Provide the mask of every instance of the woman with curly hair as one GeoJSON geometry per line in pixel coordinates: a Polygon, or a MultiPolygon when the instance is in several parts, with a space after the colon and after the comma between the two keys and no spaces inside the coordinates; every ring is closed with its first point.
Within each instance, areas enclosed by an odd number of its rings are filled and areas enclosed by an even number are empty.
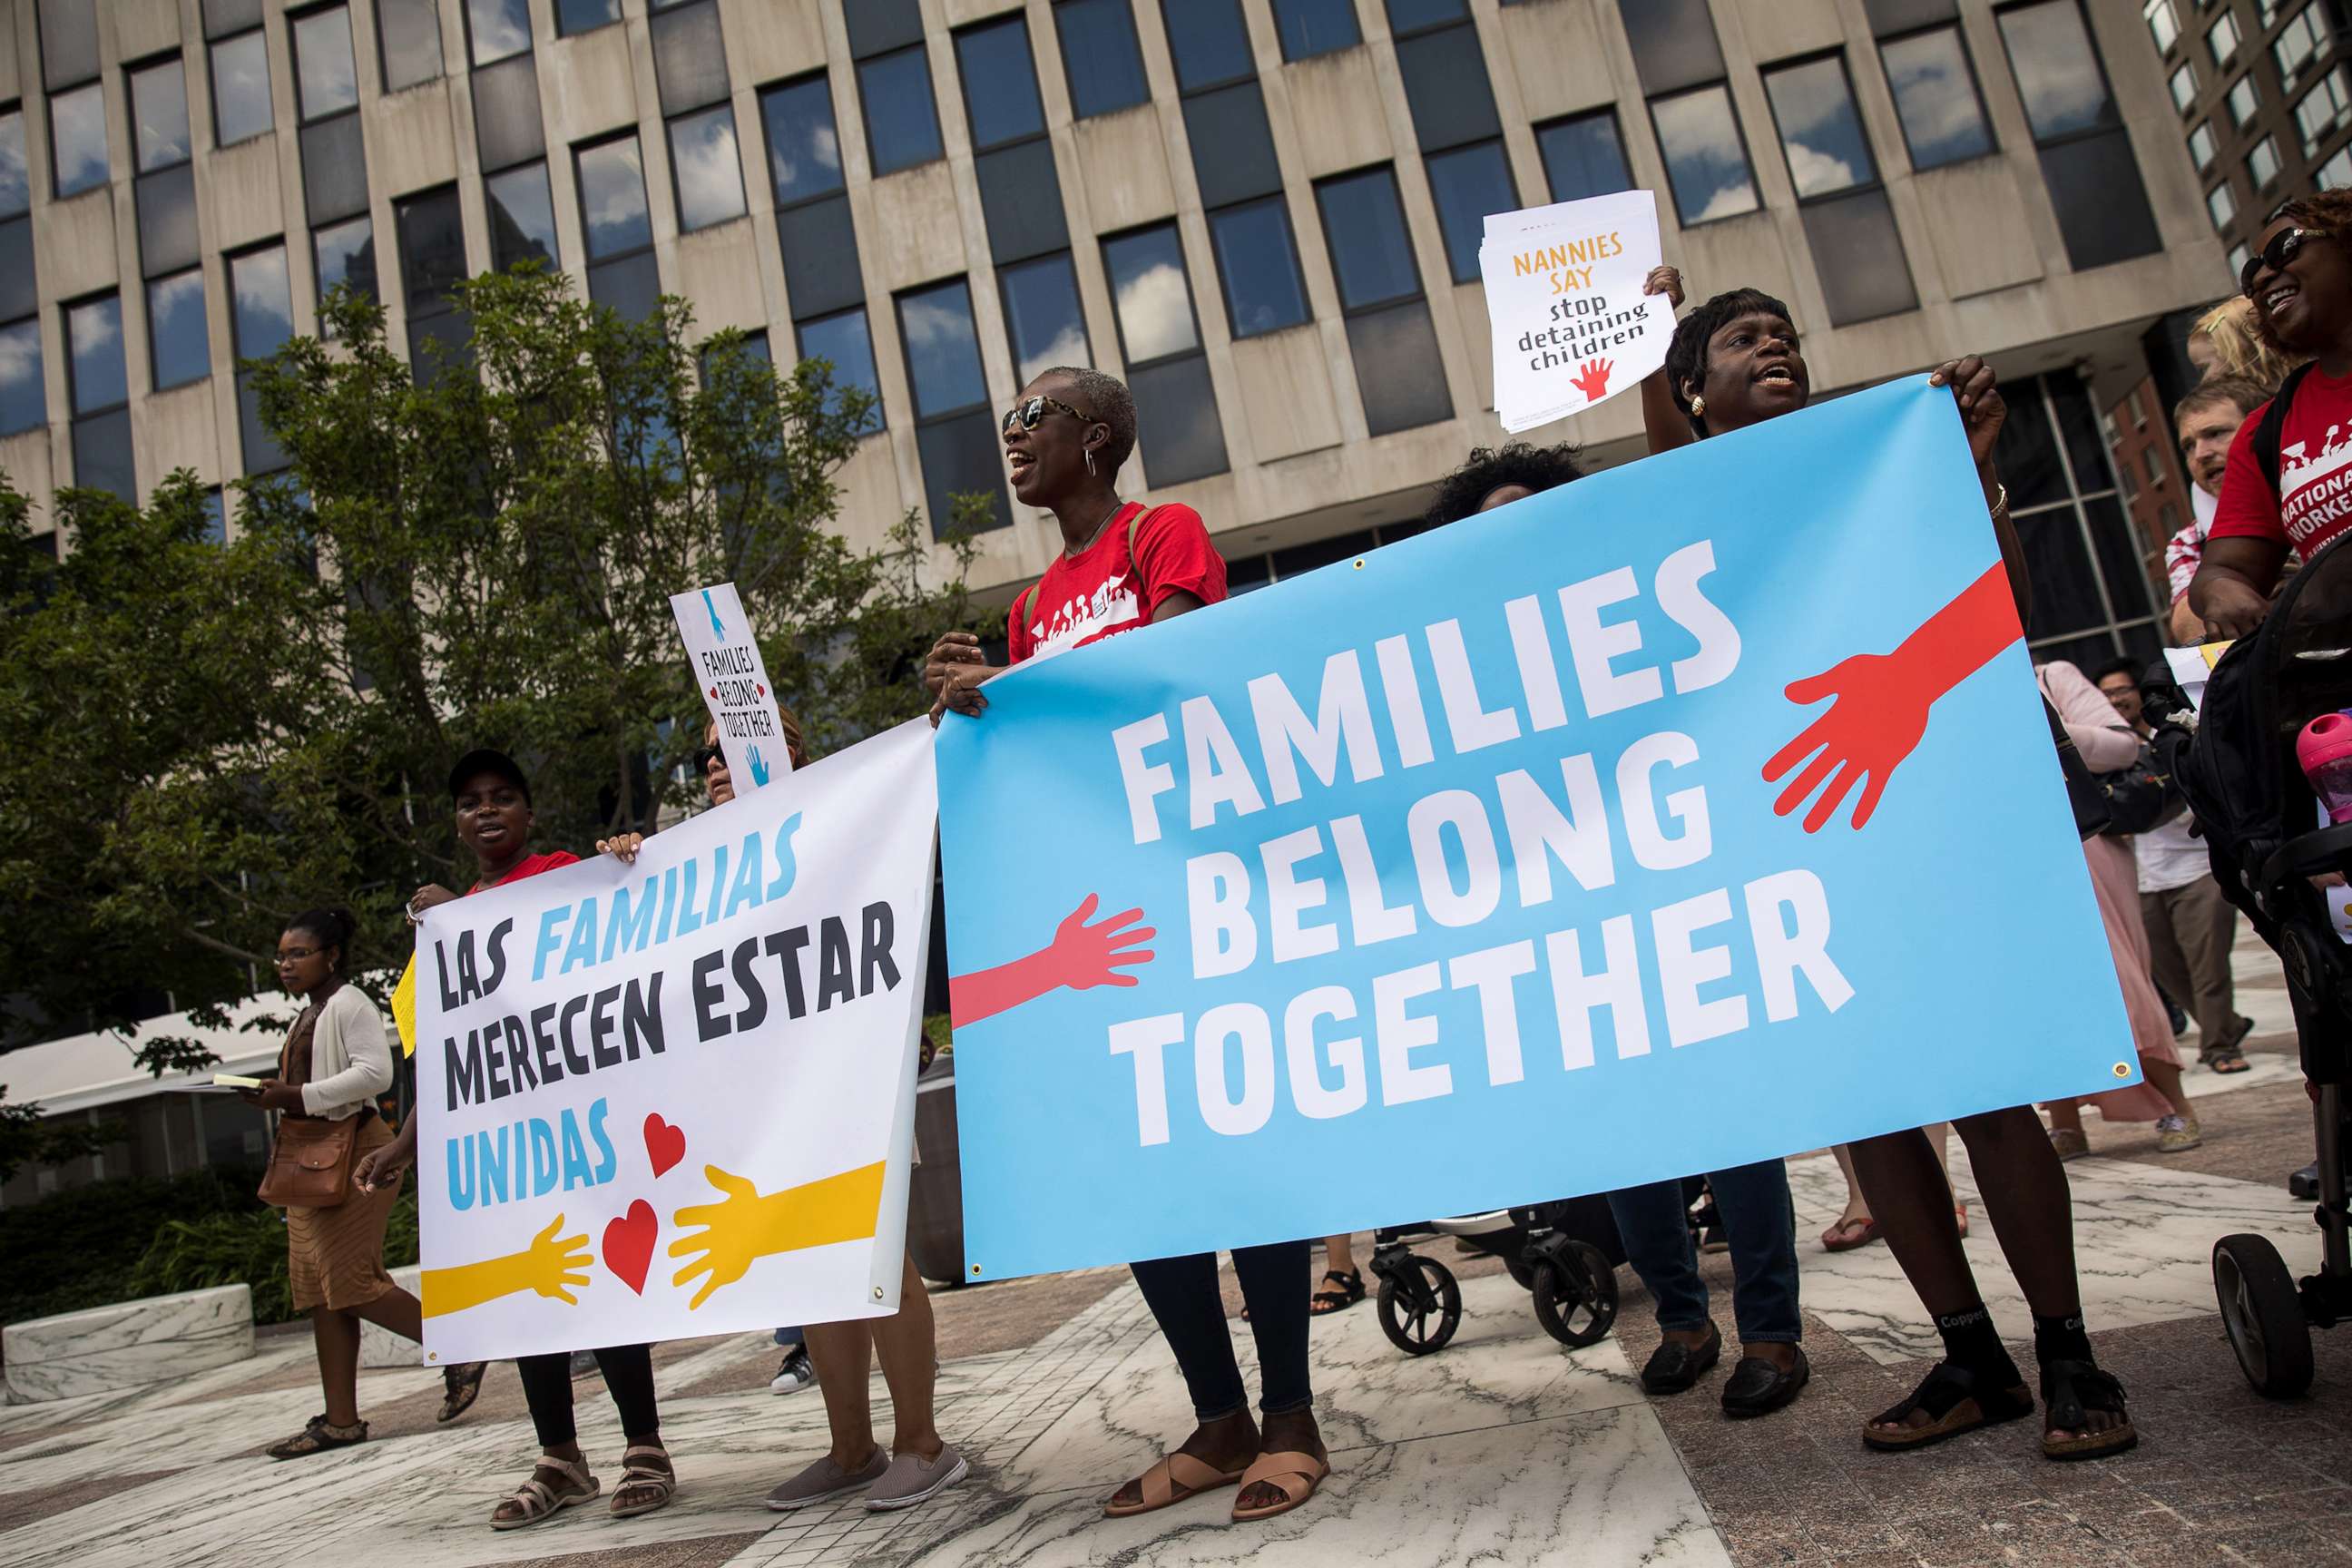
{"type": "Polygon", "coordinates": [[[1512,442],[1497,448],[1474,448],[1464,464],[1444,478],[1424,515],[1424,521],[1432,527],[1449,524],[1583,477],[1573,447],[1564,445],[1540,448],[1526,442],[1512,442]]]}
{"type": "Polygon", "coordinates": [[[2215,519],[2189,594],[2190,605],[2210,638],[2249,636],[2262,623],[2291,549],[2306,558],[2352,526],[2352,493],[2344,489],[2341,473],[2352,461],[2352,261],[2344,239],[2352,229],[2352,190],[2332,190],[2289,200],[2275,210],[2242,272],[2241,283],[2262,342],[2282,353],[2309,355],[2311,363],[2290,373],[2273,398],[2247,418],[2231,445],[2215,519]]]}

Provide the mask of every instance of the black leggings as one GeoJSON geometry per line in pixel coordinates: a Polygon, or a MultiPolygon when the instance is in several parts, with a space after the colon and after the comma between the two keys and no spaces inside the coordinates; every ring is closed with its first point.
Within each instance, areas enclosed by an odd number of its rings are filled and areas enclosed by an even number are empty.
{"type": "MultiPolygon", "coordinates": [[[[632,1441],[653,1436],[658,1432],[658,1414],[649,1344],[635,1344],[594,1350],[593,1353],[625,1433],[632,1441]]],[[[572,1443],[576,1437],[569,1352],[520,1357],[516,1363],[538,1437],[543,1450],[572,1443]]]]}
{"type": "MultiPolygon", "coordinates": [[[[1200,1421],[1209,1422],[1245,1410],[1248,1403],[1224,1315],[1214,1253],[1134,1262],[1132,1272],[1179,1364],[1200,1421]]],[[[1276,1415],[1307,1407],[1311,1403],[1307,1352],[1310,1310],[1309,1243],[1305,1240],[1233,1249],[1232,1256],[1259,1353],[1263,1411],[1276,1415]]]]}

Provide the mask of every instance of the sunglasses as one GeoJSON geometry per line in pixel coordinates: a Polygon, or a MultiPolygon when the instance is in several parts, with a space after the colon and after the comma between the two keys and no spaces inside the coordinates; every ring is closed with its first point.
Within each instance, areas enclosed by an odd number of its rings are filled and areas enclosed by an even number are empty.
{"type": "Polygon", "coordinates": [[[2283,272],[2305,245],[2326,237],[2323,232],[2294,226],[2280,231],[2257,253],[2248,258],[2241,272],[2241,292],[2250,299],[2253,297],[2256,277],[2264,267],[2275,272],[2283,272]]]}
{"type": "Polygon", "coordinates": [[[722,747],[714,744],[698,747],[693,754],[694,770],[698,773],[707,773],[714,763],[723,759],[722,747]]]}
{"type": "Polygon", "coordinates": [[[1093,417],[1080,410],[1054,397],[1041,395],[1033,397],[1006,413],[1002,423],[1001,434],[1010,435],[1017,423],[1024,431],[1034,431],[1048,411],[1056,411],[1066,414],[1086,423],[1093,423],[1093,417]]]}

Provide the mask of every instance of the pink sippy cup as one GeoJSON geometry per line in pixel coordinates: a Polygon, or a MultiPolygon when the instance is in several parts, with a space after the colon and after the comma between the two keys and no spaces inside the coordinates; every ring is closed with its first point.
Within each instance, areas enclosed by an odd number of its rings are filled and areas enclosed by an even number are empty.
{"type": "Polygon", "coordinates": [[[2321,714],[2305,726],[2296,741],[2297,760],[2315,793],[2329,812],[2331,821],[2339,825],[2352,820],[2352,710],[2321,714]]]}

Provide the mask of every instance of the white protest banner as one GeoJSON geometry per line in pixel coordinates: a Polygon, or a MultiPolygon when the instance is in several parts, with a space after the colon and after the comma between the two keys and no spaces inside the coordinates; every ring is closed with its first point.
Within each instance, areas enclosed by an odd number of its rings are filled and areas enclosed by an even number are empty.
{"type": "Polygon", "coordinates": [[[422,1289],[427,1360],[446,1363],[885,1315],[898,1309],[936,824],[931,731],[917,720],[648,838],[633,866],[606,856],[436,906],[421,922],[415,964],[422,1289]]]}
{"type": "Polygon", "coordinates": [[[1505,429],[1517,433],[1592,407],[1660,368],[1675,323],[1666,298],[1643,295],[1643,282],[1662,259],[1654,195],[1644,189],[1487,216],[1480,259],[1493,339],[1495,405],[1505,429]]]}
{"type": "Polygon", "coordinates": [[[741,608],[734,584],[725,583],[671,596],[670,602],[693,669],[716,726],[731,780],[739,795],[763,785],[792,768],[778,707],[753,631],[741,608]]]}

